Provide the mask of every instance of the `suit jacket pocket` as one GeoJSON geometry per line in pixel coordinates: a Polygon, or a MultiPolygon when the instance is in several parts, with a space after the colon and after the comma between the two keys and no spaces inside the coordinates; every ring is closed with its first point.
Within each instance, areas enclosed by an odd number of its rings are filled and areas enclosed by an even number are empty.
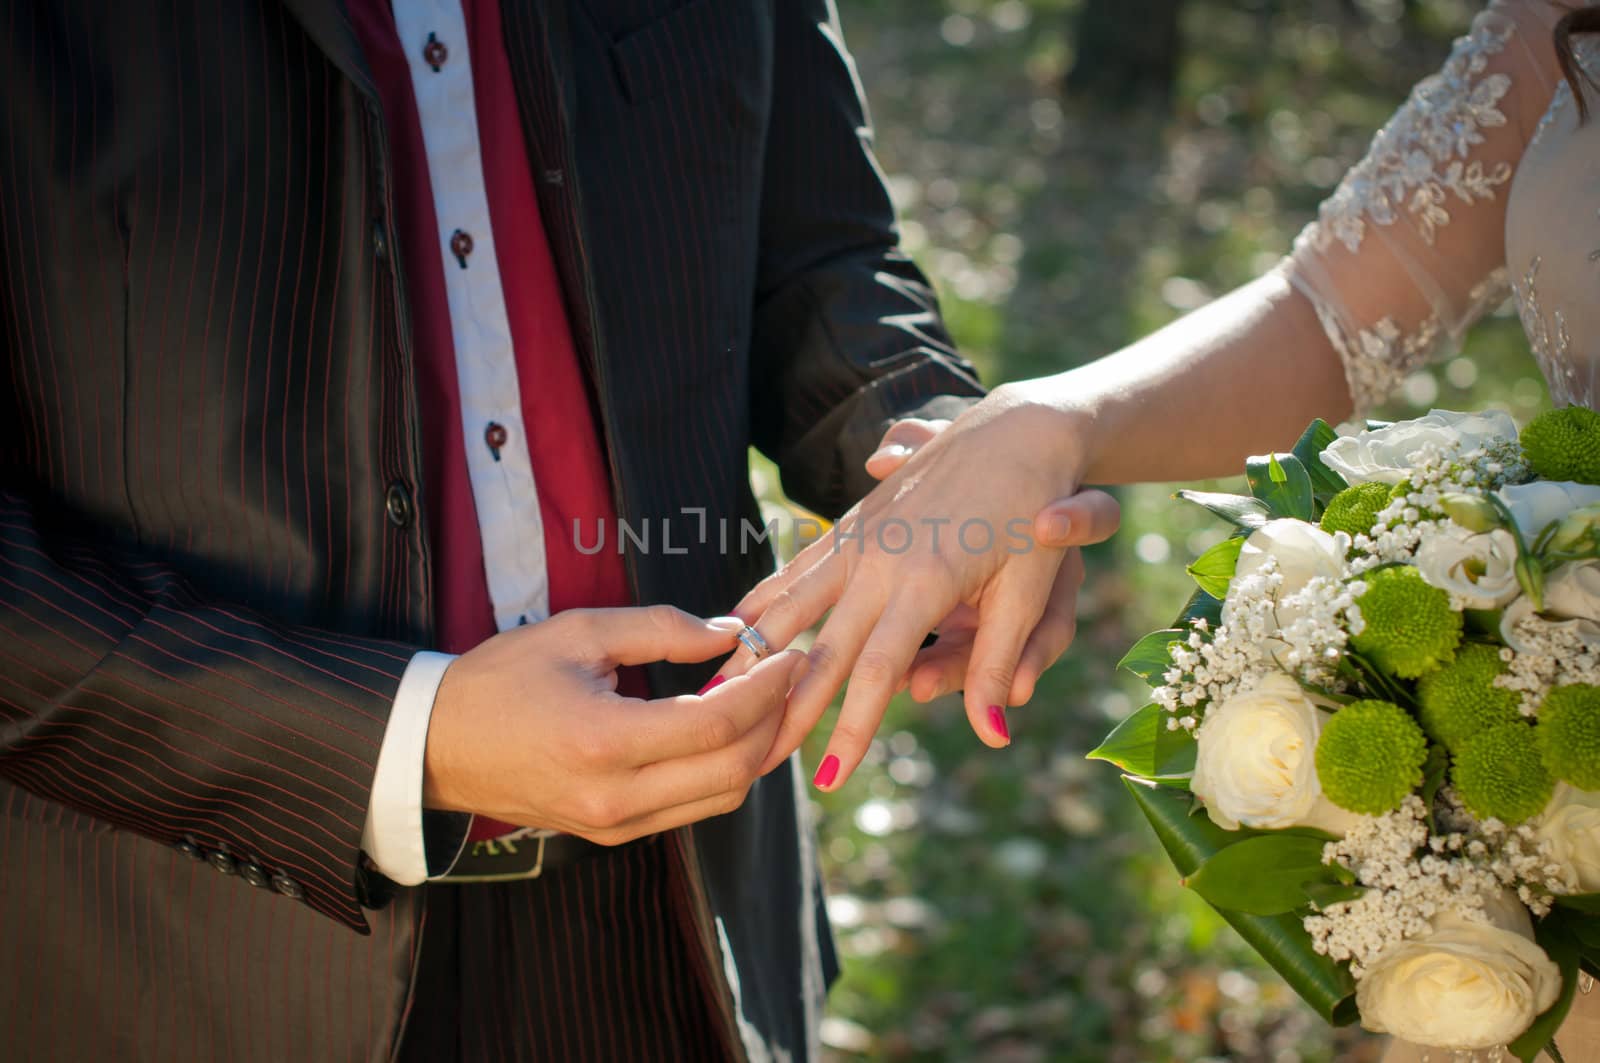
{"type": "Polygon", "coordinates": [[[609,54],[613,72],[622,95],[635,106],[679,94],[701,95],[726,92],[738,104],[742,73],[746,73],[756,52],[748,18],[740,17],[750,5],[748,0],[689,0],[660,17],[611,39],[609,54]]]}

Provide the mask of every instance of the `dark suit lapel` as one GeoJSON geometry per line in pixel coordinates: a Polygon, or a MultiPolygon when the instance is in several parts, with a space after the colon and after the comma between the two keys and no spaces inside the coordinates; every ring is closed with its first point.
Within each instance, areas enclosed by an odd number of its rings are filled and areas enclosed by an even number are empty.
{"type": "Polygon", "coordinates": [[[501,0],[504,40],[512,70],[524,132],[537,175],[536,184],[541,213],[566,300],[572,333],[597,394],[601,389],[599,370],[600,354],[579,203],[582,195],[576,179],[577,153],[573,129],[578,93],[574,56],[580,51],[576,34],[584,28],[573,21],[586,17],[571,0],[501,0]]]}
{"type": "Polygon", "coordinates": [[[316,44],[343,74],[364,94],[375,99],[377,94],[356,34],[341,0],[283,0],[284,5],[316,44]]]}

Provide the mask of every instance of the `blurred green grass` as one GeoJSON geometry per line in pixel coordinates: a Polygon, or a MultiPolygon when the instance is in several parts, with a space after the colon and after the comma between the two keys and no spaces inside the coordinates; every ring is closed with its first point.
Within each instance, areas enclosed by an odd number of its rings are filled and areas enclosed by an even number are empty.
{"type": "MultiPolygon", "coordinates": [[[[1375,1059],[1376,1044],[1352,1031],[1328,1032],[1176,879],[1109,767],[1082,759],[1113,722],[1140,704],[1141,686],[1113,666],[1136,635],[1165,623],[1188,593],[1183,566],[1222,534],[1209,517],[1171,502],[1169,485],[1125,490],[1123,534],[1091,555],[1077,643],[1012,720],[1015,745],[997,754],[976,742],[957,698],[923,706],[897,699],[866,764],[843,790],[815,804],[845,975],[833,993],[824,1037],[835,1059],[1032,1061],[1269,1060],[1277,1062],[1375,1059]]],[[[1187,1],[1185,58],[1172,115],[1118,114],[1102,101],[1064,101],[1058,87],[1072,60],[1071,0],[841,0],[841,16],[873,109],[879,153],[903,219],[904,241],[936,282],[951,329],[990,383],[1060,370],[1113,349],[1271,267],[1415,80],[1435,69],[1478,5],[1447,0],[1187,1]]],[[[1547,401],[1514,316],[1503,311],[1477,329],[1459,356],[1413,377],[1390,414],[1501,404],[1523,420],[1547,401]]],[[[810,765],[819,757],[827,725],[808,746],[810,765]]],[[[775,497],[770,467],[757,467],[756,478],[775,497]]]]}

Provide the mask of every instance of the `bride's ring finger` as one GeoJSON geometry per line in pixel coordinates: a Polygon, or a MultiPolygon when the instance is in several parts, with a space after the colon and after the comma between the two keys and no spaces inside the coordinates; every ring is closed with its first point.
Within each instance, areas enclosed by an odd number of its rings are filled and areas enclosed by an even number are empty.
{"type": "Polygon", "coordinates": [[[756,662],[772,654],[771,648],[764,637],[753,626],[747,625],[737,635],[738,641],[752,656],[756,662]]]}
{"type": "Polygon", "coordinates": [[[820,564],[801,576],[771,599],[759,616],[751,618],[746,615],[747,625],[738,637],[741,646],[725,664],[720,673],[730,677],[747,672],[762,656],[785,647],[819,620],[833,603],[842,588],[845,574],[843,566],[820,564]],[[763,646],[767,653],[759,652],[763,646]]]}

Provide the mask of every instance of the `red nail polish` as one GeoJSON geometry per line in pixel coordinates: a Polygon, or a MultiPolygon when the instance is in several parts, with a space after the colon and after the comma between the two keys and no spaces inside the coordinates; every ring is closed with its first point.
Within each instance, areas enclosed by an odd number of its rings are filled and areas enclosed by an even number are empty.
{"type": "Polygon", "coordinates": [[[992,705],[987,708],[992,729],[1008,743],[1011,739],[1003,709],[998,705],[992,705]]]}
{"type": "Polygon", "coordinates": [[[725,681],[725,676],[718,674],[706,683],[698,692],[699,696],[705,694],[725,681]]]}
{"type": "Polygon", "coordinates": [[[814,777],[813,783],[818,789],[826,788],[834,782],[839,772],[840,763],[837,757],[830,754],[823,759],[814,777]]]}

